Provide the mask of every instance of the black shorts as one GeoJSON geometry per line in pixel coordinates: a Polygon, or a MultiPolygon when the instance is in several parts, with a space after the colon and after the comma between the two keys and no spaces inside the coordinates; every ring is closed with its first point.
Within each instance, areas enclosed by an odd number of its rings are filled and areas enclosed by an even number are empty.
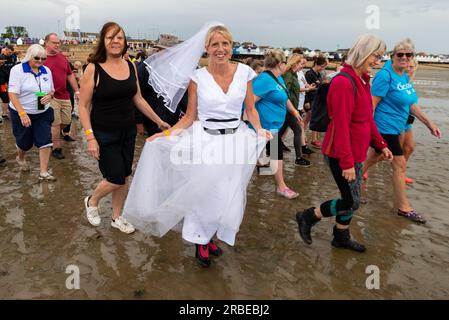
{"type": "Polygon", "coordinates": [[[105,179],[112,184],[120,185],[124,185],[127,177],[131,175],[135,146],[136,135],[137,135],[136,127],[131,127],[127,129],[112,131],[108,131],[96,129],[93,130],[96,139],[99,145],[100,151],[99,168],[105,179]]]}
{"type": "Polygon", "coordinates": [[[8,103],[10,102],[8,94],[8,92],[0,92],[0,98],[3,103],[8,103]]]}
{"type": "MultiPolygon", "coordinates": [[[[380,134],[387,143],[389,150],[392,152],[393,156],[403,156],[404,154],[400,144],[400,140],[399,139],[400,135],[386,134],[380,134]]],[[[382,151],[376,150],[376,151],[379,155],[382,151]]]]}
{"type": "Polygon", "coordinates": [[[281,135],[280,136],[278,131],[276,134],[273,134],[273,139],[268,142],[266,146],[267,155],[270,156],[271,161],[272,160],[283,160],[283,153],[281,135]]]}

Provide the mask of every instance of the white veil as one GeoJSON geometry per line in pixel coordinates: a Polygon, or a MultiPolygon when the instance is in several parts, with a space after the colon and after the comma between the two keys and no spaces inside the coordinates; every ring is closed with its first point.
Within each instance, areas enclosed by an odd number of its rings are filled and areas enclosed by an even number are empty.
{"type": "Polygon", "coordinates": [[[163,97],[165,106],[172,112],[175,112],[178,104],[187,89],[191,76],[198,66],[198,62],[205,50],[205,40],[208,30],[212,27],[223,24],[219,22],[208,22],[203,26],[199,32],[189,39],[175,46],[166,49],[151,56],[145,60],[146,67],[149,73],[149,83],[158,95],[163,97]]]}

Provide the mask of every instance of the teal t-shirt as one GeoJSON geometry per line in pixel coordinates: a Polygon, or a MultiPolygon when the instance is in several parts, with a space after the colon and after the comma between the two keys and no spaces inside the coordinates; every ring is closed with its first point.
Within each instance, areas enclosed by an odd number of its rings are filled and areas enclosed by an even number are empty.
{"type": "Polygon", "coordinates": [[[405,129],[411,106],[417,103],[418,97],[414,88],[405,72],[401,76],[394,71],[390,60],[386,62],[382,70],[377,73],[374,78],[371,90],[373,96],[383,97],[377,106],[375,111],[374,118],[380,134],[392,134],[397,135],[402,133],[405,129]]]}
{"type": "MultiPolygon", "coordinates": [[[[287,103],[288,97],[285,91],[270,75],[263,71],[259,76],[254,79],[252,83],[253,87],[253,91],[255,95],[261,98],[256,104],[256,108],[258,112],[262,128],[269,130],[279,130],[284,123],[287,110],[287,103]]],[[[277,79],[285,88],[285,83],[281,75],[277,79]]]]}

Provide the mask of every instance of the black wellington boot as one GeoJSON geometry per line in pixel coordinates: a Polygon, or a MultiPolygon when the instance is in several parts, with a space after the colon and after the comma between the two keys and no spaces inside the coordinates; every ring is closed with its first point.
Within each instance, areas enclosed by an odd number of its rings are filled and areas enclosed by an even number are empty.
{"type": "Polygon", "coordinates": [[[331,241],[332,246],[336,247],[337,248],[343,248],[352,250],[361,253],[366,251],[366,247],[362,244],[360,244],[352,240],[351,241],[350,233],[349,229],[338,229],[335,225],[333,231],[334,238],[332,242],[331,241]]]}
{"type": "Polygon", "coordinates": [[[312,244],[311,232],[311,228],[322,219],[317,218],[314,212],[315,207],[312,207],[307,209],[302,212],[297,212],[296,215],[296,220],[298,224],[299,233],[304,242],[308,244],[312,244]]]}

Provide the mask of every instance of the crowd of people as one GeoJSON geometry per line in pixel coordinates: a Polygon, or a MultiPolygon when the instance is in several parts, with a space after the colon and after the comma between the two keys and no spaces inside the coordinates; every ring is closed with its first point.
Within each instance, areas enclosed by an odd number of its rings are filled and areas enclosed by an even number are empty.
{"type": "Polygon", "coordinates": [[[417,104],[418,98],[412,82],[417,68],[413,43],[409,38],[400,42],[394,48],[392,58],[373,76],[374,72],[386,50],[385,42],[373,35],[363,35],[358,38],[335,73],[327,74],[328,60],[322,56],[315,57],[312,68],[304,72],[307,61],[298,48],[287,58],[282,50],[268,50],[263,60],[254,60],[248,65],[232,61],[232,34],[220,23],[207,24],[191,39],[171,47],[164,47],[150,56],[129,57],[124,28],[111,21],[103,26],[97,46],[85,64],[77,61],[71,64],[66,53],[61,51],[61,41],[54,32],[46,36],[44,47],[32,44],[19,64],[12,45],[3,49],[0,58],[0,93],[3,121],[10,120],[17,150],[16,161],[21,171],[30,171],[25,154],[34,146],[39,149],[40,171],[39,180],[56,181],[48,167],[51,156],[59,160],[64,159],[61,140],[74,141],[70,134],[72,116],[77,106],[88,153],[97,160],[103,179],[84,199],[87,220],[94,226],[101,225],[100,202],[105,196],[112,195],[111,226],[127,234],[137,230],[161,237],[182,222],[182,238],[196,245],[195,256],[200,265],[207,267],[211,265],[210,255],[220,256],[222,252],[214,237],[233,246],[245,211],[246,190],[256,166],[267,167],[260,160],[268,156],[277,194],[289,200],[295,199],[300,194],[286,185],[284,178],[284,155],[289,149],[284,142],[289,138],[288,129],[293,130],[294,162],[300,170],[312,165],[309,155],[315,152],[310,147],[321,150],[341,196],[296,213],[300,238],[312,245],[311,228],[324,217],[335,217],[332,246],[362,252],[366,250],[366,246],[351,239],[349,227],[355,211],[359,208],[362,181],[368,179],[368,168],[379,161],[390,160],[393,171],[393,187],[398,215],[419,223],[425,223],[424,217],[411,207],[406,194],[406,183],[414,182],[404,174],[414,145],[411,126],[415,117],[425,124],[434,136],[441,137],[440,130],[417,104]],[[329,121],[322,142],[318,132],[312,131],[308,140],[308,130],[320,89],[328,86],[325,99],[329,121]],[[130,186],[137,133],[148,135],[130,186]],[[199,68],[198,64],[205,50],[209,65],[199,68]]]}

